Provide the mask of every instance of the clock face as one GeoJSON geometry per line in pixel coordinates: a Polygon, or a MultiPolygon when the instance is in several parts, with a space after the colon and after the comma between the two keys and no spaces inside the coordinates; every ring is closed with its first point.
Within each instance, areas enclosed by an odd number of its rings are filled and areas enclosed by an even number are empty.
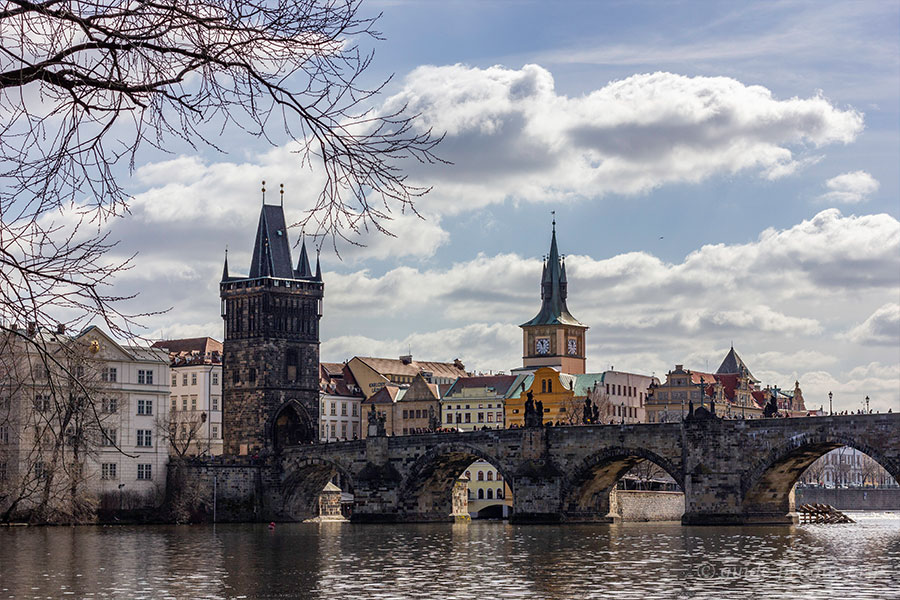
{"type": "Polygon", "coordinates": [[[568,354],[573,356],[577,354],[577,340],[573,338],[569,338],[567,342],[567,348],[568,354]]]}
{"type": "Polygon", "coordinates": [[[535,344],[536,348],[536,352],[543,355],[549,353],[550,349],[550,343],[549,339],[545,338],[538,338],[535,344]]]}

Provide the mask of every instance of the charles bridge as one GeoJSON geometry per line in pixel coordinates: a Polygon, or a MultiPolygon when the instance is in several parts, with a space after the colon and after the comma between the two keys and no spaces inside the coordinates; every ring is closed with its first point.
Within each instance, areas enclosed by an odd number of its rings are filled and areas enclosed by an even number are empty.
{"type": "MultiPolygon", "coordinates": [[[[792,487],[810,463],[829,451],[844,445],[859,449],[881,464],[894,478],[900,480],[900,413],[838,416],[748,420],[692,419],[679,423],[503,429],[390,437],[378,436],[351,442],[289,446],[276,455],[261,458],[231,457],[191,465],[186,475],[199,486],[215,491],[219,520],[302,520],[316,515],[318,495],[329,480],[338,474],[344,490],[354,493],[352,520],[360,522],[452,521],[453,517],[452,488],[468,465],[481,458],[495,466],[513,492],[512,522],[554,523],[609,522],[610,492],[623,475],[642,460],[651,461],[668,473],[685,493],[684,524],[774,524],[794,522],[792,487]]],[[[208,501],[201,508],[210,513],[208,501]]]]}

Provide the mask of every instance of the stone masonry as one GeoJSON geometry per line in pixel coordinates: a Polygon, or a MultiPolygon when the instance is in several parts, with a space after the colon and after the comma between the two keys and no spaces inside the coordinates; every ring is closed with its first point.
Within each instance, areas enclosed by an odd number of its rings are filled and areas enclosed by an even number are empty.
{"type": "Polygon", "coordinates": [[[610,492],[620,477],[641,460],[651,460],[671,475],[684,491],[683,524],[794,523],[791,489],[806,467],[824,453],[846,444],[870,455],[897,479],[900,475],[900,414],[883,414],[740,421],[711,419],[681,423],[560,427],[537,429],[514,429],[370,438],[353,442],[287,447],[280,456],[269,458],[256,493],[264,520],[299,520],[316,515],[319,492],[336,473],[356,496],[352,520],[370,522],[453,521],[452,489],[468,464],[481,457],[496,467],[513,491],[513,522],[610,522],[610,492]]]}

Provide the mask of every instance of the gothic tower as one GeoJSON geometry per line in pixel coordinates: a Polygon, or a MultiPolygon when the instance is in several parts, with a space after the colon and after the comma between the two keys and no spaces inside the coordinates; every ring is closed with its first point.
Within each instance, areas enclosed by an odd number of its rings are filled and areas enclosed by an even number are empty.
{"type": "Polygon", "coordinates": [[[575,374],[585,374],[586,353],[585,348],[585,334],[588,327],[576,319],[570,314],[566,305],[567,291],[567,279],[564,259],[558,253],[554,218],[550,252],[544,262],[541,286],[541,309],[534,318],[520,326],[523,330],[523,364],[524,368],[553,367],[564,373],[575,374]]]}
{"type": "Polygon", "coordinates": [[[220,285],[221,311],[225,327],[223,357],[223,411],[224,453],[229,454],[252,454],[278,451],[282,446],[317,440],[318,429],[319,321],[322,315],[323,285],[318,258],[315,273],[311,271],[304,239],[296,270],[293,266],[282,206],[263,204],[260,216],[248,277],[229,276],[227,255],[220,285]]]}

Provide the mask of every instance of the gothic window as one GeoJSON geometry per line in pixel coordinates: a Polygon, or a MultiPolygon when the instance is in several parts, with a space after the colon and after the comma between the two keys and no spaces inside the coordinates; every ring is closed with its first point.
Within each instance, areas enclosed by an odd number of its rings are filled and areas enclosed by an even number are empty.
{"type": "Polygon", "coordinates": [[[299,369],[298,350],[291,348],[286,351],[286,377],[288,382],[293,382],[298,380],[299,369]]]}

